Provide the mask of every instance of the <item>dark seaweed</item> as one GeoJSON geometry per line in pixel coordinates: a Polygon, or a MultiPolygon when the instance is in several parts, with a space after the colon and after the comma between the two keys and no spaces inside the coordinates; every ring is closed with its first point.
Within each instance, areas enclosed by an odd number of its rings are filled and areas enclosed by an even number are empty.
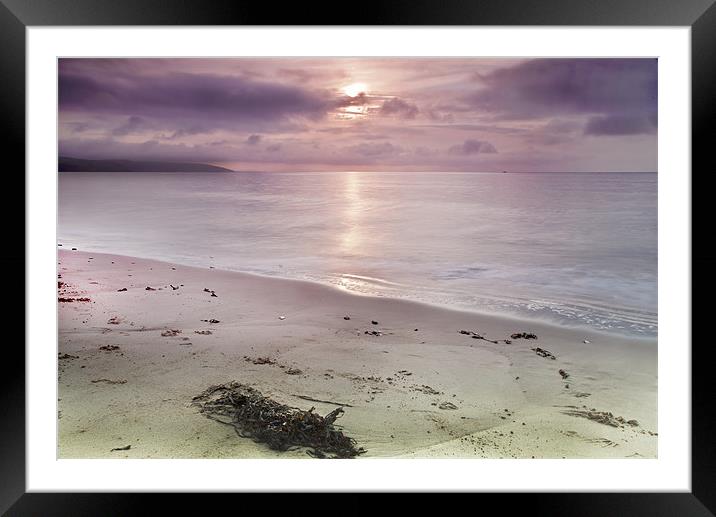
{"type": "Polygon", "coordinates": [[[285,451],[306,447],[309,455],[319,458],[351,458],[363,453],[364,449],[356,446],[355,440],[347,436],[341,431],[334,428],[334,421],[344,413],[342,406],[323,416],[316,413],[313,407],[307,411],[287,406],[262,395],[258,390],[234,381],[229,383],[212,386],[199,395],[193,398],[193,404],[199,407],[201,412],[207,417],[233,427],[240,437],[250,438],[257,442],[267,444],[272,450],[285,451]]]}

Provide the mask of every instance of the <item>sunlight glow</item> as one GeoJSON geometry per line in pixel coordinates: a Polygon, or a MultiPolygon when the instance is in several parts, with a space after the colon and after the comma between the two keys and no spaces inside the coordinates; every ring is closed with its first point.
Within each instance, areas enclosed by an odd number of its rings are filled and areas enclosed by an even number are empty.
{"type": "Polygon", "coordinates": [[[364,83],[353,83],[341,88],[344,94],[350,97],[355,97],[362,93],[367,93],[367,85],[364,83]]]}

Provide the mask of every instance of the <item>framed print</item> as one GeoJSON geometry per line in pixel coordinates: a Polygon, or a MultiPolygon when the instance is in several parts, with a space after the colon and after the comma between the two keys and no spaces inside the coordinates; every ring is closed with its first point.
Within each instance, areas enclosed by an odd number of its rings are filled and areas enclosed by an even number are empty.
{"type": "MultiPolygon", "coordinates": [[[[711,254],[692,234],[711,214],[693,212],[695,198],[709,194],[707,186],[692,190],[694,164],[714,161],[705,149],[712,131],[716,9],[707,1],[657,4],[565,2],[462,5],[376,3],[344,21],[315,6],[315,16],[294,7],[273,13],[239,4],[120,6],[94,2],[3,2],[4,133],[27,195],[25,351],[9,350],[16,377],[6,377],[8,424],[3,442],[3,510],[19,515],[56,511],[72,514],[76,504],[100,513],[109,500],[119,513],[130,511],[126,493],[95,497],[83,492],[430,491],[453,492],[563,492],[557,496],[525,495],[525,503],[545,514],[580,506],[586,514],[621,513],[706,515],[714,508],[710,350],[692,329],[693,312],[691,282],[693,264],[702,264],[706,292],[711,254]]],[[[23,268],[12,254],[7,267],[23,268]]]]}

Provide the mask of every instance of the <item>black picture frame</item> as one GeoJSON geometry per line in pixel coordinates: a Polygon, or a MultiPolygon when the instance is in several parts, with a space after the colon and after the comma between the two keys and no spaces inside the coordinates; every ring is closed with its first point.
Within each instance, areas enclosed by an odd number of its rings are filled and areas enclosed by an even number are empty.
{"type": "MultiPolygon", "coordinates": [[[[712,292],[715,283],[709,270],[716,266],[716,254],[707,239],[695,240],[697,228],[709,229],[712,217],[705,204],[716,169],[714,156],[716,89],[716,7],[713,0],[477,0],[469,3],[463,0],[417,0],[369,1],[348,7],[349,16],[333,2],[285,3],[280,6],[237,0],[0,0],[0,74],[2,89],[0,104],[2,142],[7,146],[4,154],[6,189],[16,200],[24,200],[24,177],[17,172],[25,169],[25,30],[29,26],[118,25],[451,25],[691,26],[692,60],[692,171],[688,171],[692,182],[692,274],[701,273],[692,294],[712,292]],[[701,169],[698,179],[692,172],[701,169]]],[[[713,344],[705,327],[710,307],[706,298],[700,303],[692,302],[692,335],[706,338],[692,345],[692,489],[691,493],[482,495],[485,499],[504,505],[500,498],[510,497],[510,505],[524,505],[531,514],[614,515],[712,515],[716,508],[716,428],[712,414],[714,406],[713,344]]],[[[0,431],[0,512],[16,515],[123,515],[148,512],[148,496],[120,494],[49,494],[25,493],[25,353],[14,339],[3,348],[0,402],[5,413],[0,431]]],[[[24,272],[24,276],[8,273],[4,283],[17,311],[27,274],[24,246],[24,225],[14,224],[23,208],[2,202],[6,223],[18,233],[2,255],[3,271],[24,272]]],[[[181,494],[159,495],[165,513],[175,504],[190,512],[193,505],[181,494]]],[[[369,512],[373,505],[351,494],[354,502],[342,501],[338,511],[369,512]]],[[[661,346],[691,346],[691,343],[665,343],[661,346]]],[[[199,503],[200,512],[212,511],[205,503],[199,503]]],[[[412,502],[421,505],[422,496],[414,496],[412,502]]],[[[19,316],[11,322],[19,328],[19,316]]],[[[669,300],[660,300],[663,309],[669,300]]]]}

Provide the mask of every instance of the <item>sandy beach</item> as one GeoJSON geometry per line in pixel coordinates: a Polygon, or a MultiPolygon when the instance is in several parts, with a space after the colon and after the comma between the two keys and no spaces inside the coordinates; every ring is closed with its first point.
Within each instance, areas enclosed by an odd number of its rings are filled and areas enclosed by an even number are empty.
{"type": "Polygon", "coordinates": [[[304,451],[278,452],[235,433],[233,429],[204,417],[190,401],[210,385],[236,381],[252,386],[279,402],[306,410],[313,407],[322,415],[342,405],[346,413],[336,422],[367,451],[358,458],[436,457],[453,458],[656,458],[657,454],[657,340],[640,339],[517,319],[453,310],[404,300],[360,296],[315,283],[186,266],[138,258],[70,250],[66,243],[58,252],[58,412],[59,458],[311,458],[304,451]],[[537,339],[511,338],[512,333],[535,333],[537,339]]]}

